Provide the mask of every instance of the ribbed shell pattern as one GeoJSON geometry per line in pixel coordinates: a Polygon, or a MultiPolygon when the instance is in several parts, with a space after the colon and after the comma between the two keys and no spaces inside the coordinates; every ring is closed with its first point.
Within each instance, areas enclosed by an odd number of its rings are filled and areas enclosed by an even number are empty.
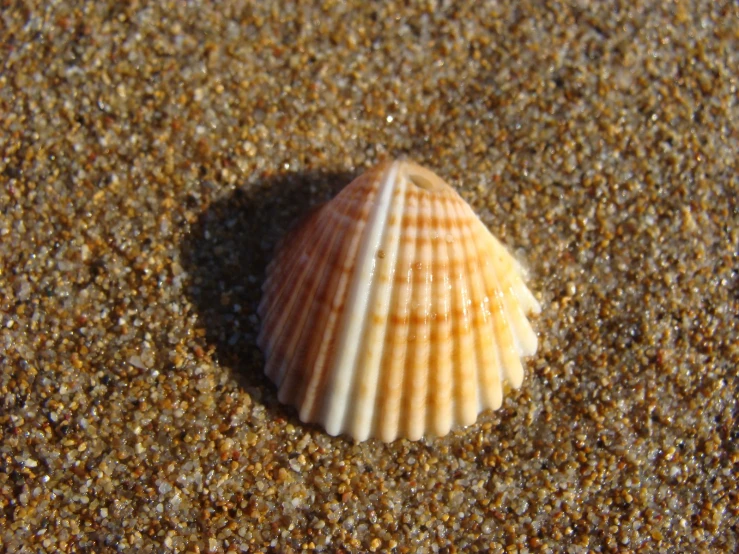
{"type": "Polygon", "coordinates": [[[416,440],[425,435],[445,435],[453,427],[473,424],[481,410],[501,406],[504,382],[517,389],[523,381],[522,357],[535,354],[538,340],[525,314],[540,312],[540,305],[524,283],[521,267],[489,231],[459,195],[433,172],[405,160],[381,164],[354,180],[331,201],[315,211],[283,240],[267,270],[259,312],[263,324],[258,342],[266,357],[266,373],[279,388],[279,401],[297,407],[301,421],[321,423],[330,435],[345,433],[360,441],[374,436],[388,443],[400,437],[416,440]]]}

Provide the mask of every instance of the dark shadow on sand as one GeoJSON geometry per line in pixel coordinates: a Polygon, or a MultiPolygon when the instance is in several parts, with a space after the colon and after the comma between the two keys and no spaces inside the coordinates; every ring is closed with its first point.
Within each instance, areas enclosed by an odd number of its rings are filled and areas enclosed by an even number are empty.
{"type": "Polygon", "coordinates": [[[286,415],[294,411],[277,411],[276,388],[263,373],[264,359],[256,344],[260,323],[256,313],[266,266],[274,253],[275,245],[298,220],[314,207],[330,199],[353,178],[353,174],[333,172],[311,172],[279,175],[242,188],[208,206],[192,226],[190,233],[181,246],[184,269],[191,275],[187,295],[198,311],[199,323],[206,331],[206,342],[214,347],[218,363],[233,368],[241,387],[251,394],[256,394],[270,412],[286,415]]]}

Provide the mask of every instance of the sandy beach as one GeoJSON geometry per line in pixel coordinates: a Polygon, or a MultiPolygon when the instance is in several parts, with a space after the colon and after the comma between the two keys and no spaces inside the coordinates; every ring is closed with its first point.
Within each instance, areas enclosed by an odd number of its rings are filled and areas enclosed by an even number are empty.
{"type": "Polygon", "coordinates": [[[489,552],[735,552],[739,547],[739,6],[734,1],[538,2],[336,2],[41,2],[4,2],[0,14],[0,552],[279,553],[326,552],[462,553],[489,552]],[[295,221],[380,160],[406,157],[430,168],[461,193],[488,227],[528,269],[528,283],[544,310],[531,320],[540,340],[537,355],[526,360],[524,386],[507,394],[500,411],[482,413],[476,424],[438,439],[356,442],[300,422],[294,409],[280,405],[256,343],[261,282],[276,244],[295,221]]]}

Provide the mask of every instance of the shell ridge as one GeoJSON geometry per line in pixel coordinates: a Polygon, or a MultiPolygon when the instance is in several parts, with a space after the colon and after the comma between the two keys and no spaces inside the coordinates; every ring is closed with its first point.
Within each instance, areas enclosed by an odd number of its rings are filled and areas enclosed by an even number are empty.
{"type": "MultiPolygon", "coordinates": [[[[349,266],[354,268],[348,273],[341,271],[333,271],[327,285],[328,290],[333,290],[334,294],[326,297],[325,303],[321,304],[314,327],[311,331],[314,338],[305,358],[311,369],[310,374],[300,380],[299,390],[296,394],[300,401],[300,416],[303,421],[324,421],[324,415],[321,411],[322,406],[316,403],[321,392],[321,398],[328,395],[325,393],[328,367],[334,354],[335,330],[341,320],[346,309],[347,288],[356,270],[354,263],[358,255],[359,247],[367,222],[363,219],[357,223],[353,233],[349,233],[345,236],[338,232],[342,239],[342,245],[337,256],[337,261],[345,268],[349,266]],[[352,240],[346,240],[347,235],[352,240]],[[320,340],[314,339],[320,336],[320,340]]],[[[360,211],[370,213],[375,198],[369,193],[362,202],[360,211]]]]}
{"type": "MultiPolygon", "coordinates": [[[[450,320],[450,336],[449,361],[451,373],[450,378],[451,384],[449,412],[450,422],[450,428],[456,426],[460,420],[459,383],[458,377],[461,346],[459,332],[461,322],[454,322],[452,318],[455,312],[459,313],[457,296],[456,276],[452,268],[457,267],[455,253],[455,243],[457,231],[454,226],[450,226],[444,239],[443,244],[448,262],[448,310],[447,316],[450,320]]],[[[452,207],[457,200],[456,191],[452,190],[452,202],[443,203],[442,214],[447,221],[454,219],[452,207]]]]}
{"type": "Polygon", "coordinates": [[[312,273],[307,270],[311,267],[312,255],[319,252],[326,237],[330,240],[335,236],[330,225],[331,217],[325,217],[323,222],[315,222],[325,224],[320,229],[318,237],[314,236],[313,241],[308,240],[311,234],[306,232],[306,242],[291,251],[300,253],[304,246],[310,246],[308,252],[295,257],[295,261],[288,272],[282,272],[270,277],[281,283],[277,290],[277,294],[265,294],[265,298],[269,298],[270,307],[265,314],[259,340],[266,336],[266,347],[271,350],[275,349],[281,338],[291,325],[285,322],[293,322],[292,313],[298,299],[297,295],[289,294],[295,290],[300,290],[305,280],[310,278],[312,273]],[[304,254],[308,263],[300,262],[304,254]]]}
{"type": "Polygon", "coordinates": [[[373,212],[368,221],[360,240],[357,270],[349,284],[349,290],[347,298],[347,305],[343,313],[335,355],[328,370],[331,376],[330,389],[327,396],[326,427],[329,434],[339,434],[344,430],[349,393],[358,352],[358,334],[364,326],[368,293],[374,278],[373,256],[367,254],[377,249],[379,235],[384,227],[389,212],[388,208],[392,197],[393,185],[398,169],[398,164],[392,164],[382,176],[383,181],[379,188],[373,212]]]}
{"type": "MultiPolygon", "coordinates": [[[[524,281],[525,273],[521,265],[513,256],[509,254],[511,264],[514,269],[511,273],[511,288],[517,305],[527,322],[526,314],[532,313],[537,314],[541,312],[541,306],[539,302],[528,287],[524,281]]],[[[531,332],[536,337],[532,327],[531,332]]]]}
{"type": "Polygon", "coordinates": [[[411,363],[410,368],[407,367],[407,378],[404,399],[405,420],[408,437],[415,441],[424,434],[428,396],[428,373],[430,349],[430,307],[432,283],[431,260],[433,253],[430,240],[431,232],[430,224],[432,208],[431,195],[426,193],[419,195],[419,212],[414,261],[415,270],[422,272],[423,279],[419,279],[413,289],[411,309],[412,319],[411,335],[412,355],[409,359],[411,363]]]}
{"type": "MultiPolygon", "coordinates": [[[[405,436],[409,436],[410,430],[410,424],[408,410],[409,389],[412,381],[412,365],[415,359],[415,348],[416,344],[414,338],[416,331],[416,318],[412,317],[414,300],[417,293],[416,280],[414,276],[414,268],[412,264],[408,270],[408,316],[405,323],[406,333],[406,346],[402,366],[403,368],[399,402],[398,406],[399,418],[396,433],[402,429],[405,436]]],[[[414,242],[414,252],[417,245],[414,242]]]]}
{"type": "Polygon", "coordinates": [[[528,354],[532,348],[536,351],[536,336],[527,319],[521,312],[521,308],[516,299],[516,295],[511,285],[501,284],[502,297],[506,318],[515,346],[517,354],[519,358],[528,354]]]}
{"type": "Polygon", "coordinates": [[[487,302],[488,324],[489,334],[492,342],[489,357],[491,387],[487,392],[487,404],[494,409],[500,408],[503,400],[503,382],[506,378],[504,367],[502,352],[503,347],[498,329],[500,314],[500,293],[493,267],[497,253],[495,243],[502,247],[483,223],[477,219],[473,211],[469,207],[466,211],[474,218],[478,232],[473,232],[472,237],[476,242],[478,250],[486,255],[481,263],[483,291],[487,302]],[[489,242],[492,237],[493,242],[489,242]]]}
{"type": "MultiPolygon", "coordinates": [[[[288,371],[296,362],[296,353],[285,346],[288,337],[298,329],[296,322],[301,310],[305,309],[305,302],[297,302],[298,296],[294,294],[295,290],[304,290],[302,285],[306,277],[309,281],[309,291],[317,282],[316,270],[310,270],[317,265],[319,269],[327,260],[327,254],[331,252],[337,235],[333,228],[334,217],[332,213],[334,206],[326,209],[320,221],[316,221],[317,237],[305,228],[305,241],[299,242],[290,249],[293,253],[301,253],[306,247],[310,249],[306,255],[312,263],[304,264],[293,264],[292,272],[275,275],[275,279],[283,278],[279,297],[272,299],[268,293],[264,296],[270,299],[272,308],[264,319],[260,335],[266,334],[270,338],[270,342],[262,341],[261,335],[258,339],[264,343],[262,347],[268,350],[265,372],[279,389],[278,396],[282,398],[290,397],[294,394],[292,378],[289,383],[284,383],[288,371]],[[286,296],[285,291],[292,294],[286,296]]],[[[351,207],[340,203],[338,208],[348,211],[351,207]]],[[[304,254],[292,256],[298,260],[304,254]]]]}
{"type": "Polygon", "coordinates": [[[473,285],[470,279],[470,258],[475,256],[475,250],[470,251],[469,226],[462,202],[456,201],[450,207],[450,211],[460,223],[458,232],[459,238],[457,247],[460,252],[463,263],[459,264],[457,284],[459,291],[460,306],[463,316],[458,332],[460,339],[458,379],[459,386],[458,395],[460,408],[459,421],[460,425],[468,425],[474,422],[479,411],[479,363],[475,337],[476,329],[474,295],[473,285]]]}
{"type": "Polygon", "coordinates": [[[456,209],[460,218],[465,218],[466,223],[462,229],[464,249],[466,253],[467,277],[469,281],[471,304],[472,338],[476,364],[475,367],[476,373],[473,381],[476,385],[477,413],[479,413],[488,402],[487,398],[491,393],[495,385],[490,373],[490,369],[485,350],[486,342],[482,335],[482,331],[487,329],[489,321],[485,301],[486,294],[481,274],[484,254],[484,250],[480,251],[475,237],[474,228],[475,218],[471,218],[464,205],[457,204],[456,209]],[[473,266],[478,263],[478,267],[473,266]]]}
{"type": "Polygon", "coordinates": [[[497,312],[495,305],[495,292],[489,288],[489,277],[491,260],[487,259],[483,262],[482,273],[482,278],[485,297],[487,316],[486,325],[490,341],[487,346],[489,350],[487,361],[489,366],[485,369],[488,373],[489,387],[486,391],[485,406],[493,409],[497,409],[502,405],[504,393],[503,384],[505,377],[502,365],[502,359],[500,353],[500,343],[495,328],[495,320],[497,312]]]}
{"type": "MultiPolygon", "coordinates": [[[[262,327],[257,339],[258,344],[269,352],[280,352],[279,346],[285,333],[292,329],[291,320],[292,310],[295,304],[292,297],[281,294],[275,295],[267,293],[263,296],[269,304],[269,308],[264,310],[262,316],[262,327]]],[[[271,276],[272,280],[280,282],[279,289],[285,289],[294,288],[294,279],[300,277],[299,265],[295,264],[295,269],[288,274],[279,274],[271,276]]],[[[270,356],[264,371],[272,378],[271,374],[275,365],[278,361],[275,356],[270,356]]]]}
{"type": "MultiPolygon", "coordinates": [[[[303,238],[304,231],[317,222],[320,217],[322,210],[326,203],[316,206],[303,216],[299,222],[287,229],[283,235],[277,242],[273,250],[274,254],[272,259],[265,268],[265,275],[271,275],[274,269],[281,266],[290,250],[296,246],[290,244],[293,237],[299,237],[303,238]]],[[[267,278],[262,285],[262,291],[265,292],[269,289],[270,282],[267,278]]]]}
{"type": "Polygon", "coordinates": [[[391,203],[379,246],[375,278],[371,287],[367,311],[369,315],[364,322],[364,327],[361,334],[360,359],[359,365],[364,371],[358,371],[359,377],[353,384],[351,394],[352,399],[350,428],[353,436],[362,441],[375,433],[373,412],[379,390],[381,367],[385,349],[385,334],[388,326],[394,287],[394,272],[397,265],[401,237],[402,215],[405,204],[405,192],[407,184],[402,178],[396,182],[391,203]],[[390,218],[394,218],[394,223],[390,224],[390,218]]]}
{"type": "MultiPolygon", "coordinates": [[[[282,309],[280,316],[286,323],[285,327],[291,328],[291,339],[284,344],[280,343],[281,351],[290,355],[290,365],[301,358],[302,346],[306,333],[306,327],[315,332],[315,320],[316,312],[320,307],[318,301],[326,287],[325,277],[335,266],[341,255],[342,249],[340,243],[342,233],[338,233],[332,224],[336,222],[331,210],[328,210],[324,218],[327,224],[323,230],[320,237],[311,244],[314,262],[303,267],[302,271],[306,279],[298,282],[290,289],[298,289],[305,292],[300,298],[304,301],[307,297],[311,302],[299,302],[287,309],[282,309]],[[312,324],[306,326],[306,320],[312,324]]],[[[279,388],[289,367],[283,363],[278,368],[277,373],[273,380],[279,388]]],[[[340,214],[345,214],[351,209],[346,204],[340,214]]],[[[283,362],[289,361],[285,355],[283,362]]],[[[293,291],[292,297],[297,298],[293,291]]]]}
{"type": "Polygon", "coordinates": [[[490,307],[495,304],[491,297],[495,292],[490,290],[489,281],[490,265],[493,259],[493,254],[486,240],[487,236],[492,236],[489,230],[478,220],[474,220],[475,224],[471,230],[471,235],[478,251],[483,257],[478,275],[481,284],[483,297],[480,308],[484,316],[483,326],[479,329],[482,334],[483,330],[488,337],[488,341],[481,335],[482,368],[484,379],[481,383],[482,393],[482,407],[496,409],[501,406],[503,398],[502,371],[500,365],[499,346],[495,332],[495,319],[496,311],[490,307]]]}
{"type": "MultiPolygon", "coordinates": [[[[327,235],[331,227],[330,223],[331,219],[330,214],[322,214],[318,213],[313,226],[305,226],[302,233],[298,235],[300,240],[293,244],[286,243],[277,254],[285,257],[286,263],[270,269],[263,290],[263,298],[261,304],[267,306],[262,316],[263,320],[273,319],[275,313],[282,313],[282,307],[285,299],[292,289],[289,285],[293,278],[304,266],[298,253],[308,250],[304,253],[307,257],[316,251],[323,237],[327,235]]],[[[271,330],[263,327],[263,331],[271,330]]]]}
{"type": "Polygon", "coordinates": [[[479,280],[481,296],[481,303],[478,307],[480,311],[482,319],[481,325],[477,328],[478,334],[481,375],[480,383],[481,395],[481,409],[489,408],[498,409],[502,403],[503,398],[502,375],[498,352],[500,347],[496,337],[494,320],[496,312],[491,309],[491,291],[489,285],[490,264],[494,258],[493,251],[489,246],[486,237],[493,237],[489,230],[475,215],[471,209],[465,209],[471,220],[470,237],[480,257],[480,268],[476,275],[479,280]],[[484,340],[486,334],[489,340],[484,340]]]}
{"type": "Polygon", "coordinates": [[[489,234],[495,252],[500,254],[509,265],[510,263],[513,285],[517,299],[522,305],[524,312],[538,314],[541,310],[540,304],[524,281],[525,271],[518,261],[494,235],[489,234]]]}
{"type": "Polygon", "coordinates": [[[486,291],[488,296],[491,315],[491,320],[493,332],[491,337],[495,344],[494,355],[497,360],[496,366],[499,374],[498,376],[501,386],[507,379],[503,354],[503,346],[501,342],[499,327],[500,314],[502,310],[500,294],[493,268],[493,259],[487,261],[483,266],[486,291]]]}
{"type": "MultiPolygon", "coordinates": [[[[279,298],[276,294],[283,287],[288,274],[297,266],[297,258],[293,256],[292,261],[289,257],[288,254],[308,243],[309,239],[309,232],[302,235],[298,235],[299,239],[296,244],[291,245],[283,240],[281,240],[282,246],[278,246],[275,250],[275,255],[289,260],[284,268],[281,264],[270,263],[265,270],[265,280],[261,288],[262,292],[262,297],[257,312],[264,323],[279,298]]],[[[263,325],[261,335],[266,331],[263,325]]],[[[320,225],[320,221],[316,221],[316,226],[320,225]]]]}
{"type": "Polygon", "coordinates": [[[500,260],[497,269],[499,285],[502,293],[503,303],[506,309],[506,317],[520,357],[535,354],[537,347],[537,337],[526,315],[527,308],[529,304],[528,297],[532,298],[537,307],[537,302],[523,281],[522,267],[499,241],[490,235],[494,239],[491,243],[495,249],[495,254],[500,260]],[[520,291],[525,291],[524,299],[520,291]]]}
{"type": "MultiPolygon", "coordinates": [[[[453,319],[454,301],[453,289],[454,285],[454,277],[451,267],[453,237],[451,233],[452,229],[447,227],[445,236],[440,241],[440,250],[443,251],[446,262],[446,267],[443,275],[444,307],[443,324],[448,333],[446,337],[445,351],[443,357],[439,355],[439,361],[444,363],[445,368],[447,404],[443,416],[444,416],[443,431],[447,434],[455,423],[455,404],[454,363],[455,353],[458,343],[453,319]]],[[[440,202],[440,216],[449,217],[448,207],[451,202],[440,202]]]]}
{"type": "Polygon", "coordinates": [[[533,355],[537,349],[537,338],[535,333],[518,300],[518,296],[515,291],[514,284],[509,281],[501,283],[504,291],[503,300],[506,307],[509,324],[516,343],[519,356],[526,356],[533,355]]]}
{"type": "Polygon", "coordinates": [[[500,362],[500,366],[503,375],[513,388],[517,389],[523,381],[523,369],[520,359],[517,354],[517,347],[509,324],[503,289],[501,287],[498,274],[501,269],[498,262],[506,259],[498,252],[494,257],[492,262],[486,265],[487,270],[488,289],[491,295],[492,315],[500,362]]]}
{"type": "MultiPolygon", "coordinates": [[[[452,300],[452,312],[457,314],[453,332],[454,340],[453,363],[454,373],[453,377],[454,383],[453,397],[454,401],[454,425],[456,426],[466,419],[465,414],[465,399],[469,385],[465,373],[465,329],[468,324],[465,303],[464,285],[460,278],[461,267],[457,259],[461,237],[458,229],[453,229],[453,242],[449,249],[453,254],[451,263],[455,270],[452,276],[452,285],[453,289],[452,300]]],[[[448,210],[453,213],[451,205],[448,210]]]]}
{"type": "Polygon", "coordinates": [[[321,304],[318,300],[322,297],[327,285],[326,277],[332,269],[339,255],[341,249],[337,247],[341,237],[341,233],[333,233],[328,242],[325,249],[325,255],[320,258],[313,271],[314,277],[303,297],[313,301],[302,302],[295,306],[292,316],[288,320],[293,333],[288,334],[288,339],[285,344],[281,344],[284,353],[283,360],[279,366],[273,380],[279,387],[288,371],[295,371],[294,363],[310,364],[310,360],[305,360],[303,345],[309,338],[311,334],[316,332],[316,312],[321,308],[321,304]]]}
{"type": "MultiPolygon", "coordinates": [[[[451,325],[449,319],[449,268],[446,236],[437,236],[431,262],[432,266],[442,268],[433,285],[433,293],[431,339],[431,345],[429,375],[429,402],[430,408],[426,415],[426,428],[431,430],[435,435],[442,436],[449,432],[452,423],[451,402],[451,388],[452,384],[450,379],[451,367],[451,325]]],[[[433,211],[437,220],[441,221],[444,215],[444,202],[436,198],[433,211]]],[[[445,228],[438,231],[444,232],[445,228]]]]}
{"type": "MultiPolygon", "coordinates": [[[[398,436],[401,424],[400,417],[402,412],[407,372],[406,368],[409,356],[409,345],[410,317],[414,287],[413,268],[416,244],[415,240],[402,243],[396,270],[405,273],[406,279],[400,284],[393,284],[396,301],[404,318],[401,324],[395,321],[387,327],[385,341],[390,343],[390,348],[386,350],[390,359],[384,370],[382,377],[386,394],[380,398],[381,407],[378,411],[378,434],[383,441],[390,442],[398,436]]],[[[406,200],[406,210],[401,221],[401,227],[408,233],[417,233],[417,222],[419,215],[419,200],[412,201],[406,200]]]]}
{"type": "MultiPolygon", "coordinates": [[[[301,265],[298,262],[301,257],[294,254],[304,251],[311,252],[316,246],[316,236],[320,237],[335,224],[336,213],[343,214],[350,210],[350,205],[341,200],[336,203],[327,204],[319,208],[301,225],[291,231],[280,241],[281,245],[276,249],[275,262],[279,260],[279,264],[270,264],[267,269],[267,274],[271,277],[275,275],[285,275],[301,265]],[[300,238],[293,243],[288,239],[293,236],[300,238]],[[278,273],[274,273],[277,268],[281,269],[278,273]]],[[[264,295],[274,295],[276,289],[283,291],[281,287],[285,281],[277,282],[273,279],[267,279],[263,288],[264,295]]]]}
{"type": "MultiPolygon", "coordinates": [[[[294,264],[291,257],[292,252],[301,248],[308,244],[312,229],[320,228],[324,221],[322,210],[323,206],[316,209],[298,225],[293,228],[287,230],[286,234],[278,240],[274,250],[274,256],[265,269],[265,273],[268,277],[276,274],[283,273],[294,264]],[[297,236],[297,238],[293,243],[292,239],[297,236]]],[[[275,286],[274,280],[267,278],[262,286],[262,292],[268,293],[274,290],[275,286]]]]}

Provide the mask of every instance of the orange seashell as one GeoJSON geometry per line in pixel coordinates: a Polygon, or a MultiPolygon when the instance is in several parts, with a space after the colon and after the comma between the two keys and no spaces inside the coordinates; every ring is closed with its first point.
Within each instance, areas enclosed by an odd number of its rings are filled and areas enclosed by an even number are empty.
{"type": "Polygon", "coordinates": [[[330,435],[345,433],[360,441],[374,436],[388,443],[400,437],[416,440],[425,435],[446,435],[453,427],[473,424],[481,410],[501,406],[505,381],[517,389],[524,379],[521,357],[535,354],[538,340],[525,314],[540,312],[540,305],[524,283],[522,268],[489,231],[457,192],[431,171],[407,160],[382,163],[354,180],[331,201],[314,212],[283,241],[268,268],[259,310],[262,326],[258,342],[266,357],[266,373],[277,386],[279,401],[297,407],[301,421],[321,423],[330,435]]]}

